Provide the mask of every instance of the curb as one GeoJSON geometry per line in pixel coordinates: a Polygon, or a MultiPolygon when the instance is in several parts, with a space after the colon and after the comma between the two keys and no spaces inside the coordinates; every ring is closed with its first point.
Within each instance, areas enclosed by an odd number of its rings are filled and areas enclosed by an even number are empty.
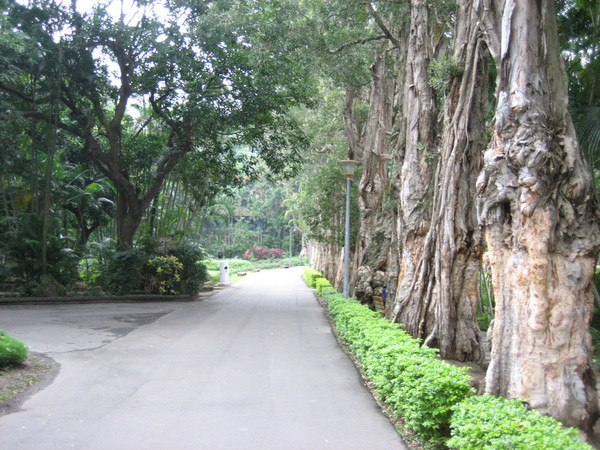
{"type": "Polygon", "coordinates": [[[71,304],[85,304],[108,303],[140,303],[163,302],[186,302],[201,301],[219,290],[212,290],[210,291],[203,291],[193,295],[136,295],[114,296],[82,297],[84,296],[68,297],[0,297],[0,306],[7,305],[48,305],[71,304]]]}

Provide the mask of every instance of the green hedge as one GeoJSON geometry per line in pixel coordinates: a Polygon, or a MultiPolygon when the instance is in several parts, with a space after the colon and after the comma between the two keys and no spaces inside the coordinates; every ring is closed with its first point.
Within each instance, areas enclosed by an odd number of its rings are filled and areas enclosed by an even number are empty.
{"type": "MultiPolygon", "coordinates": [[[[375,386],[378,394],[394,414],[401,417],[407,426],[421,436],[436,442],[444,442],[452,448],[469,449],[503,449],[507,448],[556,449],[588,449],[592,448],[577,439],[578,430],[562,428],[560,423],[535,411],[527,411],[521,402],[489,396],[474,396],[474,391],[469,385],[468,369],[455,367],[439,359],[437,350],[425,346],[402,330],[400,325],[389,322],[378,313],[352,299],[345,298],[333,288],[327,287],[325,281],[318,281],[321,295],[334,320],[339,335],[359,360],[366,374],[375,386]]],[[[309,269],[303,274],[307,284],[314,286],[315,270],[309,269]]]]}
{"type": "Polygon", "coordinates": [[[309,268],[304,270],[303,274],[303,278],[304,280],[308,286],[313,288],[315,287],[316,279],[321,278],[323,277],[322,273],[314,269],[309,268]]]}
{"type": "Polygon", "coordinates": [[[527,410],[526,406],[520,401],[501,398],[488,395],[483,395],[468,399],[455,406],[455,411],[452,422],[452,432],[453,436],[447,443],[448,447],[464,450],[487,448],[489,449],[593,449],[578,439],[578,430],[571,428],[565,429],[557,421],[534,410],[527,410]]]}
{"type": "Polygon", "coordinates": [[[352,299],[345,298],[333,288],[323,288],[321,295],[331,313],[339,334],[360,361],[368,377],[372,380],[380,397],[395,415],[402,417],[406,426],[422,436],[434,441],[443,441],[449,434],[449,426],[453,405],[459,401],[472,395],[473,391],[469,384],[467,369],[454,367],[438,359],[436,350],[420,346],[419,342],[402,330],[399,326],[386,320],[378,313],[352,299]]]}
{"type": "Polygon", "coordinates": [[[8,335],[7,333],[0,329],[0,369],[21,364],[28,358],[28,350],[24,343],[8,335]]]}
{"type": "Polygon", "coordinates": [[[319,294],[322,294],[322,290],[325,288],[331,288],[332,286],[330,282],[325,278],[320,277],[322,278],[315,278],[314,285],[314,286],[319,294]]]}

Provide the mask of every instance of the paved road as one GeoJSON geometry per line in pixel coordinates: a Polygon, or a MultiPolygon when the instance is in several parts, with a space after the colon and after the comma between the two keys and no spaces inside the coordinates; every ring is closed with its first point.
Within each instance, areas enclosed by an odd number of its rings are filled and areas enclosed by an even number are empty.
{"type": "Polygon", "coordinates": [[[198,303],[107,304],[55,306],[0,306],[0,327],[29,344],[33,351],[45,353],[60,364],[60,372],[52,383],[26,400],[19,411],[0,417],[0,449],[157,449],[232,449],[312,449],[401,449],[405,447],[391,424],[381,413],[349,358],[339,349],[321,309],[310,290],[303,285],[298,268],[254,273],[232,286],[198,303]]]}

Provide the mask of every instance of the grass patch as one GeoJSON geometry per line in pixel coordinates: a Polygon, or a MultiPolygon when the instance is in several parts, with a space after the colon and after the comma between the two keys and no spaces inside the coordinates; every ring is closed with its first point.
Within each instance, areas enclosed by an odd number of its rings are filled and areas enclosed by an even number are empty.
{"type": "MultiPolygon", "coordinates": [[[[294,257],[292,258],[286,258],[267,260],[226,259],[222,261],[227,261],[229,265],[231,273],[241,271],[250,271],[254,269],[259,269],[263,270],[277,268],[284,266],[296,266],[303,266],[307,265],[307,258],[294,257]]],[[[207,268],[210,272],[219,271],[221,260],[213,259],[209,259],[201,261],[207,268]]]]}

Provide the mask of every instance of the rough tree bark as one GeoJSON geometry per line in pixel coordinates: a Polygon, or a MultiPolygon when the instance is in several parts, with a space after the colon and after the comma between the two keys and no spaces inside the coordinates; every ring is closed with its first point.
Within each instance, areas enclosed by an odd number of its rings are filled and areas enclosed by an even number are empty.
{"type": "Polygon", "coordinates": [[[411,0],[411,19],[408,43],[404,100],[404,115],[406,119],[405,146],[401,175],[400,205],[398,219],[398,244],[401,249],[400,270],[397,289],[388,312],[389,317],[394,321],[403,323],[407,332],[416,336],[421,334],[420,326],[423,313],[421,301],[410,295],[417,288],[416,283],[418,274],[416,264],[423,249],[429,224],[433,197],[430,183],[433,169],[431,156],[435,151],[437,109],[433,90],[429,83],[429,68],[431,52],[428,10],[425,0],[411,0]]]}
{"type": "Polygon", "coordinates": [[[339,287],[341,286],[341,282],[339,278],[339,274],[342,269],[342,248],[337,246],[312,240],[308,242],[307,251],[308,249],[309,266],[321,272],[325,278],[331,281],[334,286],[339,287]]]}
{"type": "Polygon", "coordinates": [[[453,63],[457,66],[444,102],[444,130],[436,167],[433,211],[430,225],[421,253],[416,256],[414,278],[411,291],[406,293],[405,302],[410,311],[418,311],[416,318],[404,316],[404,320],[413,324],[412,331],[428,345],[438,347],[442,357],[453,360],[482,362],[479,327],[476,319],[482,243],[478,225],[475,200],[475,181],[481,169],[483,151],[486,145],[485,114],[487,103],[487,50],[478,20],[478,13],[471,0],[462,0],[459,5],[454,37],[453,63]],[[412,308],[408,305],[419,305],[412,308]]]}
{"type": "Polygon", "coordinates": [[[365,130],[362,164],[362,174],[358,187],[359,219],[359,230],[357,238],[354,261],[355,268],[354,297],[364,303],[370,303],[375,290],[379,292],[384,284],[383,276],[376,277],[377,271],[385,271],[390,247],[392,217],[384,211],[384,201],[388,179],[387,175],[389,155],[391,144],[390,136],[393,122],[393,103],[395,96],[395,81],[391,72],[389,50],[386,48],[380,53],[371,69],[372,77],[369,101],[369,113],[365,130]]]}
{"type": "Polygon", "coordinates": [[[365,130],[364,121],[355,114],[355,102],[360,99],[363,94],[361,88],[353,86],[346,86],[345,91],[343,115],[345,135],[349,146],[349,159],[356,159],[361,157],[365,130]]]}
{"type": "Polygon", "coordinates": [[[485,21],[489,45],[498,67],[497,105],[492,140],[485,154],[484,168],[477,182],[480,199],[479,215],[485,231],[497,308],[493,330],[492,357],[487,374],[487,392],[511,398],[525,398],[533,407],[558,419],[567,425],[588,428],[592,426],[598,414],[594,375],[590,366],[591,342],[588,330],[593,304],[591,285],[598,248],[600,234],[593,180],[579,148],[567,108],[566,74],[559,53],[553,0],[541,0],[536,2],[509,0],[487,0],[485,21]]]}

